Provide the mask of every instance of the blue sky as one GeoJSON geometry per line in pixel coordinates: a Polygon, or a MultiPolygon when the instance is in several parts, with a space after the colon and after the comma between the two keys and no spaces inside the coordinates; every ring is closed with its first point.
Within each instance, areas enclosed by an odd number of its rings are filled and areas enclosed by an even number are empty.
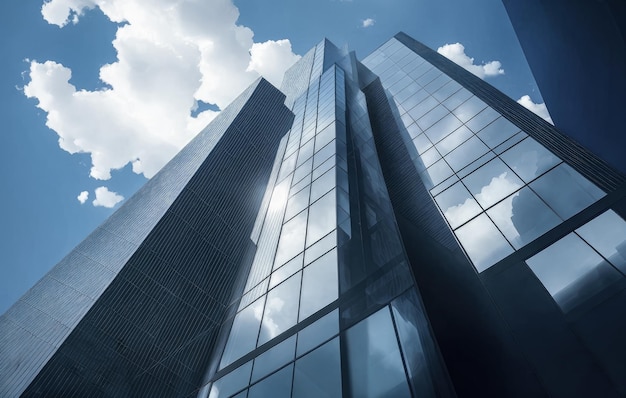
{"type": "Polygon", "coordinates": [[[284,70],[325,36],[339,46],[347,45],[362,58],[401,30],[435,49],[445,46],[447,56],[473,70],[515,100],[527,95],[537,104],[542,101],[500,0],[351,0],[276,0],[272,1],[228,0],[26,0],[6,2],[0,15],[0,45],[3,55],[0,84],[2,132],[0,179],[3,190],[0,199],[4,212],[0,226],[2,259],[0,263],[0,314],[4,311],[53,266],[139,188],[151,176],[208,121],[260,73],[277,85],[284,70]]]}

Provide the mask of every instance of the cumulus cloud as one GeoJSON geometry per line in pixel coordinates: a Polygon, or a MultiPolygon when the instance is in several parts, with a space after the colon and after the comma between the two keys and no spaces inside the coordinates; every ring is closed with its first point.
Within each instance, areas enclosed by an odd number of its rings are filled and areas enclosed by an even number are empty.
{"type": "Polygon", "coordinates": [[[455,43],[453,44],[447,44],[437,49],[437,52],[459,65],[473,74],[482,79],[486,77],[495,76],[504,74],[504,70],[500,67],[502,66],[500,61],[492,61],[481,64],[474,64],[474,58],[468,56],[465,52],[465,47],[459,43],[455,43]]]}
{"type": "Polygon", "coordinates": [[[112,208],[118,203],[122,201],[124,197],[115,192],[109,191],[107,187],[102,186],[95,189],[95,194],[96,198],[92,202],[93,206],[98,207],[112,208]]]}
{"type": "Polygon", "coordinates": [[[82,204],[83,204],[87,201],[89,196],[89,192],[87,191],[83,191],[77,196],[77,200],[82,204]]]}
{"type": "Polygon", "coordinates": [[[261,74],[274,83],[281,80],[283,72],[297,60],[288,40],[254,43],[252,30],[237,24],[239,12],[231,0],[48,0],[43,5],[41,11],[46,22],[62,27],[78,22],[84,13],[97,7],[113,22],[119,23],[113,45],[117,53],[117,60],[102,67],[98,75],[106,88],[93,91],[82,90],[69,83],[72,70],[54,61],[30,61],[29,82],[24,88],[25,95],[38,101],[37,106],[47,113],[46,125],[58,134],[60,147],[70,153],[88,153],[91,157],[91,177],[107,181],[111,176],[111,170],[120,169],[131,162],[133,172],[151,177],[204,126],[216,116],[216,111],[208,110],[192,115],[199,101],[223,108],[261,74]]]}
{"type": "Polygon", "coordinates": [[[371,18],[367,18],[367,19],[362,20],[362,27],[365,28],[373,26],[375,24],[375,20],[371,18]]]}
{"type": "Polygon", "coordinates": [[[525,95],[516,101],[520,104],[531,111],[550,123],[554,124],[550,116],[545,103],[540,103],[538,104],[533,102],[529,95],[525,95]]]}
{"type": "Polygon", "coordinates": [[[292,52],[290,40],[284,39],[277,41],[269,40],[262,43],[254,43],[250,50],[250,63],[245,71],[256,71],[265,77],[269,82],[278,87],[281,85],[285,70],[284,65],[293,65],[300,57],[292,52]]]}

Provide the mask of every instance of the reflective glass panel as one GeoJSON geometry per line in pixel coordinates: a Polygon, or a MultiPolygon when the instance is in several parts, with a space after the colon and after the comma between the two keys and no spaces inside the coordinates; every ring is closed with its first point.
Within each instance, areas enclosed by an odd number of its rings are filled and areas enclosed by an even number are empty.
{"type": "Polygon", "coordinates": [[[337,245],[337,235],[335,230],[306,249],[305,254],[305,265],[307,265],[319,257],[324,254],[337,245]]]}
{"type": "Polygon", "coordinates": [[[314,202],[330,190],[335,187],[336,183],[336,179],[335,178],[336,172],[334,168],[331,169],[317,179],[311,183],[311,196],[310,201],[314,202]]]}
{"type": "Polygon", "coordinates": [[[413,139],[423,132],[415,122],[407,127],[407,132],[408,132],[410,137],[413,139]]]}
{"type": "Polygon", "coordinates": [[[456,130],[438,143],[437,142],[436,146],[440,153],[444,156],[464,142],[474,134],[465,126],[462,126],[456,130]]]}
{"type": "Polygon", "coordinates": [[[414,121],[419,119],[432,109],[439,104],[437,100],[429,96],[417,105],[408,111],[408,113],[414,121]]]}
{"type": "Polygon", "coordinates": [[[483,109],[487,106],[483,101],[474,96],[469,99],[465,102],[456,108],[453,112],[462,122],[466,122],[472,118],[476,115],[483,109]]]}
{"type": "Polygon", "coordinates": [[[523,183],[498,157],[478,169],[463,179],[465,184],[476,199],[483,208],[487,208],[515,191],[521,187],[523,183]]]}
{"type": "Polygon", "coordinates": [[[469,98],[473,95],[467,89],[462,89],[443,101],[443,105],[447,107],[449,110],[453,110],[465,102],[469,98]]]}
{"type": "Polygon", "coordinates": [[[519,176],[526,182],[530,182],[560,162],[561,160],[530,137],[528,137],[501,155],[501,157],[516,173],[519,176]]]}
{"type": "Polygon", "coordinates": [[[419,119],[417,121],[418,126],[423,130],[427,129],[439,121],[445,116],[449,114],[449,112],[444,106],[438,105],[419,119]]]}
{"type": "Polygon", "coordinates": [[[270,280],[269,287],[270,289],[277,285],[298,271],[302,268],[303,256],[304,255],[300,254],[273,272],[270,280]]]}
{"type": "Polygon", "coordinates": [[[341,373],[340,355],[339,346],[339,338],[337,337],[308,354],[295,362],[293,389],[293,397],[300,398],[339,398],[342,396],[341,373]]]}
{"type": "Polygon", "coordinates": [[[294,177],[292,181],[292,185],[294,185],[310,174],[311,171],[312,159],[310,158],[300,166],[295,169],[294,173],[294,177]]]}
{"type": "Polygon", "coordinates": [[[486,126],[500,116],[500,114],[491,108],[486,108],[483,110],[474,117],[467,122],[466,121],[466,126],[470,128],[472,131],[477,132],[484,128],[486,126]]]}
{"type": "Polygon", "coordinates": [[[299,213],[307,207],[309,202],[310,186],[308,185],[290,198],[286,209],[285,216],[285,220],[289,220],[295,215],[299,213]]]}
{"type": "Polygon", "coordinates": [[[387,397],[411,397],[411,396],[388,306],[380,310],[347,330],[345,339],[349,373],[350,388],[354,397],[372,398],[387,397]]]}
{"type": "MultiPolygon", "coordinates": [[[[453,114],[449,113],[429,128],[424,132],[430,139],[434,144],[444,138],[462,125],[462,124],[453,114]]],[[[448,113],[447,109],[445,112],[448,113]]],[[[446,108],[441,107],[442,109],[446,108]]]]}
{"type": "Polygon", "coordinates": [[[597,217],[580,228],[576,232],[599,252],[611,263],[626,274],[626,222],[616,213],[612,209],[597,217]]]}
{"type": "Polygon", "coordinates": [[[563,310],[567,311],[588,299],[621,277],[619,273],[611,266],[577,235],[571,233],[526,261],[529,266],[557,303],[563,310]]]}
{"type": "Polygon", "coordinates": [[[420,157],[422,161],[425,168],[429,167],[431,165],[438,160],[441,159],[441,155],[438,152],[435,147],[431,147],[430,149],[423,153],[420,157]]]}
{"type": "Polygon", "coordinates": [[[423,153],[427,150],[432,147],[432,144],[428,138],[425,134],[419,134],[413,141],[414,145],[418,152],[418,154],[422,154],[423,153]]]}
{"type": "Polygon", "coordinates": [[[484,129],[477,133],[477,136],[487,144],[491,148],[493,148],[505,141],[521,130],[502,116],[486,127],[484,129]]]}
{"type": "Polygon", "coordinates": [[[229,397],[234,393],[244,388],[248,385],[250,378],[250,374],[252,367],[252,361],[245,364],[234,370],[213,383],[210,391],[209,398],[225,398],[229,397]]]}
{"type": "Polygon", "coordinates": [[[293,370],[293,364],[289,365],[249,388],[248,398],[265,398],[269,397],[276,398],[289,398],[291,394],[291,390],[293,370]]]}
{"type": "Polygon", "coordinates": [[[429,189],[440,183],[449,177],[453,174],[452,170],[443,159],[442,159],[435,163],[422,173],[422,179],[427,189],[429,189]]]}
{"type": "MultiPolygon", "coordinates": [[[[307,246],[312,244],[333,230],[336,226],[337,221],[336,218],[336,189],[331,191],[310,206],[309,211],[310,215],[308,225],[306,238],[307,246]]],[[[299,242],[305,237],[301,236],[298,241],[299,242]]]]}
{"type": "Polygon", "coordinates": [[[297,318],[300,289],[301,273],[299,272],[268,292],[263,319],[259,336],[258,346],[259,346],[272,339],[296,324],[297,318]]]}
{"type": "Polygon", "coordinates": [[[530,242],[560,223],[560,218],[542,201],[527,186],[502,201],[487,211],[487,213],[511,244],[517,249],[530,242]]]}
{"type": "Polygon", "coordinates": [[[458,171],[468,165],[487,152],[489,149],[482,141],[475,136],[474,136],[455,149],[446,156],[446,160],[453,170],[458,171]]]}
{"type": "Polygon", "coordinates": [[[299,152],[297,165],[301,165],[313,155],[314,141],[315,140],[311,139],[301,147],[299,152]]]}
{"type": "Polygon", "coordinates": [[[324,316],[313,323],[298,333],[297,352],[297,356],[300,356],[338,333],[339,329],[338,311],[337,309],[324,316]]]}
{"type": "Polygon", "coordinates": [[[262,314],[265,300],[265,295],[247,307],[236,315],[233,322],[228,340],[220,364],[220,369],[226,366],[250,351],[255,348],[262,314]]]}
{"type": "Polygon", "coordinates": [[[303,269],[303,274],[300,312],[299,320],[306,318],[333,301],[337,299],[338,293],[337,250],[334,249],[303,269]]]}
{"type": "Polygon", "coordinates": [[[511,246],[485,214],[482,214],[477,217],[455,231],[456,235],[478,271],[481,272],[485,270],[514,251],[511,246]]]}
{"type": "Polygon", "coordinates": [[[458,182],[434,198],[452,228],[456,228],[481,212],[482,210],[467,189],[459,182],[458,182]]]}
{"type": "Polygon", "coordinates": [[[316,168],[320,165],[330,157],[335,154],[335,142],[334,140],[332,141],[317,152],[315,153],[314,158],[314,167],[312,168],[316,168]]]}
{"type": "Polygon", "coordinates": [[[602,191],[566,164],[562,163],[539,178],[530,184],[531,188],[537,192],[542,199],[560,216],[564,219],[567,219],[593,203],[605,195],[602,191]]]}
{"type": "Polygon", "coordinates": [[[296,334],[287,339],[255,358],[251,381],[254,382],[291,361],[294,359],[296,340],[296,334]]]}
{"type": "Polygon", "coordinates": [[[302,251],[303,251],[304,247],[305,234],[307,221],[307,211],[305,210],[283,225],[276,255],[275,264],[279,265],[284,263],[302,251]]]}
{"type": "Polygon", "coordinates": [[[335,124],[331,124],[316,135],[315,140],[315,150],[317,151],[319,150],[332,141],[335,137],[336,132],[335,131],[335,124]]]}

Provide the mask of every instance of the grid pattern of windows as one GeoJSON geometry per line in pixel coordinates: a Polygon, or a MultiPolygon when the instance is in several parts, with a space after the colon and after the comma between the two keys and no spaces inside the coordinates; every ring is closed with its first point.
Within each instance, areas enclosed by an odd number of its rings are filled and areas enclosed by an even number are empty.
{"type": "Polygon", "coordinates": [[[606,194],[466,89],[393,38],[365,59],[364,63],[379,75],[384,86],[393,97],[398,109],[400,119],[406,130],[405,139],[422,180],[477,270],[481,272],[587,207],[606,194]]]}

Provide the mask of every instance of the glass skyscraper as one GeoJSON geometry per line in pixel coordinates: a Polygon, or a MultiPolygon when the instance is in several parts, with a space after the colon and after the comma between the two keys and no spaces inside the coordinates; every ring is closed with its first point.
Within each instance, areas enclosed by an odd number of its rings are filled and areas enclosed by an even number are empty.
{"type": "Polygon", "coordinates": [[[626,242],[626,177],[482,80],[401,32],[361,61],[324,39],[287,72],[280,90],[259,79],[149,182],[0,318],[0,394],[10,396],[332,397],[383,397],[624,396],[626,392],[626,242]]]}

